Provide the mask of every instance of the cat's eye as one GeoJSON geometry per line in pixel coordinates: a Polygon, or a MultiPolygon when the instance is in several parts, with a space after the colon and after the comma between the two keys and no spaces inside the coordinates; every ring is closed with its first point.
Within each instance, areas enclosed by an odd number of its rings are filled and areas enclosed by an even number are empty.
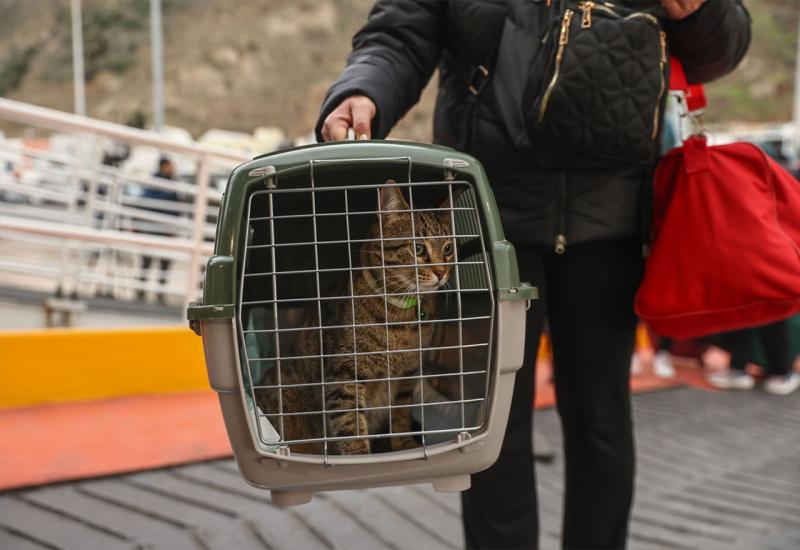
{"type": "Polygon", "coordinates": [[[426,252],[426,249],[424,245],[420,244],[416,244],[415,251],[417,256],[424,256],[426,252]]]}
{"type": "Polygon", "coordinates": [[[450,256],[451,255],[453,251],[452,247],[452,243],[448,242],[449,243],[445,243],[442,249],[442,253],[446,256],[450,256]]]}

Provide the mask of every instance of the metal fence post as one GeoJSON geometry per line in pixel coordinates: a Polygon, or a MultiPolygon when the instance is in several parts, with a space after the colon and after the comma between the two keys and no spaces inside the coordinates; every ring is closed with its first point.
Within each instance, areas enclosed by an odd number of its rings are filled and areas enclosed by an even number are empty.
{"type": "Polygon", "coordinates": [[[187,303],[197,297],[200,274],[200,263],[202,259],[203,246],[205,237],[205,229],[208,201],[208,188],[210,180],[210,171],[208,155],[204,153],[199,156],[196,183],[197,187],[195,197],[192,241],[194,245],[190,258],[186,297],[187,303]]]}

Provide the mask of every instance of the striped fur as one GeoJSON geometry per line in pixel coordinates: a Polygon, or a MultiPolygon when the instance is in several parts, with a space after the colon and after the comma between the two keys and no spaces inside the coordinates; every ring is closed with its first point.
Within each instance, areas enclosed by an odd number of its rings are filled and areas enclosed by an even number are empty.
{"type": "MultiPolygon", "coordinates": [[[[352,273],[352,292],[355,297],[387,293],[393,296],[388,302],[382,297],[333,300],[323,302],[322,326],[355,324],[358,328],[322,329],[323,355],[331,355],[416,349],[431,345],[432,325],[417,323],[419,309],[402,307],[405,299],[415,294],[417,283],[421,291],[435,290],[445,285],[450,277],[450,266],[429,265],[454,261],[450,211],[413,213],[416,241],[412,241],[412,220],[408,204],[399,188],[388,186],[380,189],[381,211],[369,232],[370,242],[364,243],[360,251],[360,268],[352,273]],[[359,325],[379,324],[388,321],[408,324],[372,327],[359,325]],[[418,277],[413,267],[392,267],[402,265],[417,265],[418,277]]],[[[283,440],[363,436],[389,433],[389,409],[361,410],[391,405],[395,407],[411,406],[416,380],[392,381],[369,381],[383,378],[415,376],[420,370],[420,354],[416,352],[325,357],[321,366],[318,359],[282,361],[281,384],[319,384],[323,370],[325,377],[324,393],[320,385],[282,389],[283,440]],[[328,415],[292,415],[296,413],[324,410],[328,415]]],[[[298,333],[293,346],[293,355],[320,355],[320,330],[310,329],[298,333]]],[[[370,440],[365,438],[337,440],[328,444],[328,454],[366,454],[371,452],[370,440]]],[[[393,408],[391,412],[391,433],[405,433],[411,430],[411,408],[393,408]]],[[[264,413],[278,413],[277,393],[257,392],[258,404],[264,413]]],[[[426,320],[435,318],[436,294],[419,295],[419,305],[424,312],[426,320]]],[[[415,447],[418,443],[410,436],[390,437],[391,450],[415,447]]],[[[325,451],[321,443],[293,444],[293,451],[320,455],[325,451]]],[[[318,327],[316,303],[305,312],[304,327],[318,327]]],[[[341,297],[350,295],[350,275],[341,285],[341,297]]],[[[261,384],[276,384],[276,373],[268,373],[261,384]]],[[[450,208],[448,200],[440,208],[450,208]]]]}

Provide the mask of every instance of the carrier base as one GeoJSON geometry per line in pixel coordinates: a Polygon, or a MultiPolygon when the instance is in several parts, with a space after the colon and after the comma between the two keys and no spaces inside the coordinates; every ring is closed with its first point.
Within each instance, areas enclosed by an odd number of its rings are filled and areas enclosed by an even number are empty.
{"type": "Polygon", "coordinates": [[[433,488],[438,492],[459,492],[467,490],[471,487],[471,479],[470,475],[460,475],[458,476],[454,476],[442,478],[432,481],[433,488]]]}
{"type": "Polygon", "coordinates": [[[308,503],[312,500],[313,493],[308,492],[295,492],[276,490],[271,490],[271,502],[275,505],[281,507],[288,507],[300,505],[308,503]]]}

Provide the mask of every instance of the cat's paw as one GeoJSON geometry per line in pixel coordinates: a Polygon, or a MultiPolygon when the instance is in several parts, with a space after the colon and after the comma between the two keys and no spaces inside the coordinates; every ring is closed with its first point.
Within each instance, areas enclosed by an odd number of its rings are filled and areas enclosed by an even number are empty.
{"type": "Polygon", "coordinates": [[[370,445],[368,440],[350,440],[339,443],[339,450],[341,455],[370,454],[370,445]]]}
{"type": "Polygon", "coordinates": [[[399,451],[417,448],[421,446],[413,437],[408,436],[392,437],[391,440],[391,445],[392,451],[399,451]]]}

